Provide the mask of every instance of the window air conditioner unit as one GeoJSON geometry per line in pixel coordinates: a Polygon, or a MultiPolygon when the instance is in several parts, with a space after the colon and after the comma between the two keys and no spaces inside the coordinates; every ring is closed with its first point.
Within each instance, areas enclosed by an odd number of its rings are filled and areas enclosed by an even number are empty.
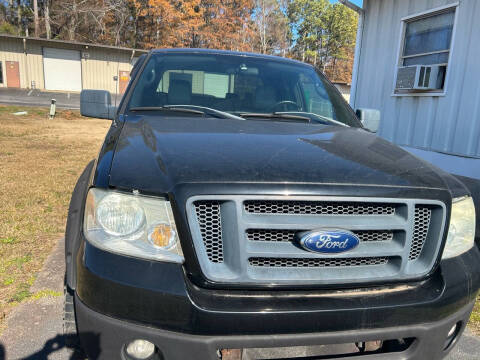
{"type": "Polygon", "coordinates": [[[410,66],[402,67],[398,68],[397,78],[396,85],[396,90],[432,90],[441,89],[440,84],[439,86],[438,82],[440,71],[440,66],[436,65],[429,66],[423,65],[416,65],[414,66],[410,66]]]}

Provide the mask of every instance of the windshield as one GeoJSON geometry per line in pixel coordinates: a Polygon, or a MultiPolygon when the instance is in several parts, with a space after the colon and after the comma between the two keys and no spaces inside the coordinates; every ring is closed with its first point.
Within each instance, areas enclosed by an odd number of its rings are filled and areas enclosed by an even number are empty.
{"type": "Polygon", "coordinates": [[[335,88],[320,74],[308,65],[290,63],[279,60],[238,55],[208,54],[190,53],[192,54],[152,54],[133,90],[128,106],[129,110],[152,110],[175,106],[200,110],[206,109],[205,114],[214,116],[213,110],[234,115],[247,119],[252,118],[259,119],[265,115],[265,119],[272,120],[307,119],[307,121],[324,123],[332,125],[360,126],[352,111],[335,88]]]}

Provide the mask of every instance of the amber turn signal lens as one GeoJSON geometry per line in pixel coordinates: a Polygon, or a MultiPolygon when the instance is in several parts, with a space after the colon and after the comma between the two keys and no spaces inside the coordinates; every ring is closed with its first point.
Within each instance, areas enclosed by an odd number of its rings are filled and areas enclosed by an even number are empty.
{"type": "Polygon", "coordinates": [[[153,245],[164,248],[169,246],[174,237],[174,232],[173,228],[169,225],[165,224],[159,224],[154,226],[150,233],[149,238],[153,245]]]}

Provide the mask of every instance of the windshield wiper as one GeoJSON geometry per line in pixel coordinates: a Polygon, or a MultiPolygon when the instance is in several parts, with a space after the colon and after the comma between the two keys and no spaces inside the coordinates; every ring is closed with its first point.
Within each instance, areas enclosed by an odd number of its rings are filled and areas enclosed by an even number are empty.
{"type": "Polygon", "coordinates": [[[314,113],[298,111],[293,111],[289,112],[277,112],[276,114],[294,115],[298,114],[303,115],[313,116],[311,117],[317,118],[321,121],[322,121],[335,125],[337,125],[345,127],[350,127],[350,126],[346,124],[336,120],[314,113]]]}
{"type": "Polygon", "coordinates": [[[192,111],[200,111],[204,113],[205,114],[216,116],[222,118],[232,119],[237,120],[245,120],[244,118],[222,111],[216,109],[203,106],[191,105],[164,105],[163,108],[168,109],[184,109],[186,110],[193,107],[192,111]],[[194,110],[197,109],[199,110],[194,110]]]}
{"type": "Polygon", "coordinates": [[[310,117],[291,114],[285,113],[275,112],[273,113],[240,113],[239,115],[244,118],[254,118],[273,119],[277,119],[281,121],[288,121],[307,122],[311,122],[311,118],[310,117]]]}
{"type": "Polygon", "coordinates": [[[205,115],[205,112],[197,110],[184,108],[172,108],[168,106],[162,106],[158,107],[134,107],[129,109],[129,111],[134,111],[132,112],[141,111],[174,111],[188,113],[203,115],[205,115]]]}

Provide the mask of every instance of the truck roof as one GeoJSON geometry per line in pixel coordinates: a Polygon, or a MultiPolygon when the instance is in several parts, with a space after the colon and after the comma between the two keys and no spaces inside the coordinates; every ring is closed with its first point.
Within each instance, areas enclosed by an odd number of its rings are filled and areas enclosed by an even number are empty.
{"type": "Polygon", "coordinates": [[[292,63],[305,66],[312,67],[311,65],[297,60],[292,59],[279,56],[261,54],[257,53],[245,52],[241,52],[226,50],[209,49],[193,48],[166,48],[164,49],[155,49],[151,50],[151,53],[180,53],[185,54],[189,53],[204,54],[225,55],[240,56],[249,57],[260,58],[288,63],[292,63]]]}

